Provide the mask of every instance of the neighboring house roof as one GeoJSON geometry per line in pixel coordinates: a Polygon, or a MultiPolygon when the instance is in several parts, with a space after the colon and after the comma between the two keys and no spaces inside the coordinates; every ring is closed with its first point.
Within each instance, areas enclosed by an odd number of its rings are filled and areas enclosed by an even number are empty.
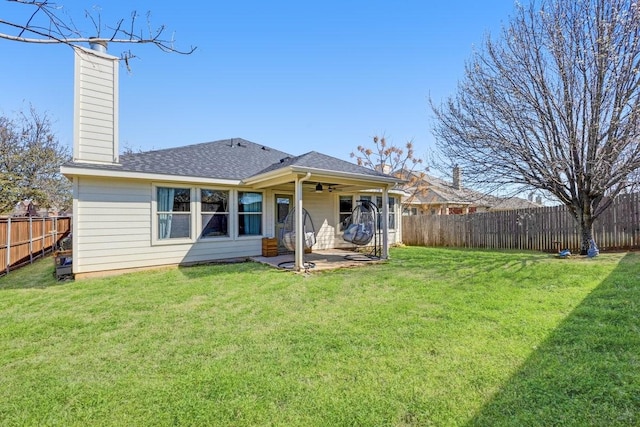
{"type": "Polygon", "coordinates": [[[304,171],[309,170],[325,172],[329,174],[343,174],[397,183],[398,179],[349,162],[313,151],[302,155],[296,156],[239,138],[234,138],[211,142],[153,151],[121,155],[117,165],[80,162],[69,162],[63,166],[63,172],[72,176],[77,169],[111,172],[123,172],[190,177],[236,181],[254,180],[261,176],[267,176],[279,171],[289,173],[294,170],[304,171]]]}
{"type": "Polygon", "coordinates": [[[538,208],[542,206],[541,204],[527,200],[522,198],[514,197],[508,198],[497,198],[497,203],[490,207],[492,211],[521,209],[538,208]]]}
{"type": "Polygon", "coordinates": [[[464,187],[460,188],[456,188],[452,183],[430,175],[424,174],[422,180],[427,190],[423,192],[418,192],[411,203],[430,205],[449,204],[466,205],[486,208],[492,210],[526,209],[527,208],[540,207],[540,205],[522,198],[514,197],[506,198],[493,196],[464,187]]]}

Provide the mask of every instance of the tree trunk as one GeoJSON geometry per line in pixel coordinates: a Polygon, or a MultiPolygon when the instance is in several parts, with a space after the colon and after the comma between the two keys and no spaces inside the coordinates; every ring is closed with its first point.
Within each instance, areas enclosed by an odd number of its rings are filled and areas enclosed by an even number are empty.
{"type": "Polygon", "coordinates": [[[580,255],[587,255],[588,250],[593,239],[593,219],[589,216],[584,215],[579,222],[581,230],[581,242],[580,255]]]}

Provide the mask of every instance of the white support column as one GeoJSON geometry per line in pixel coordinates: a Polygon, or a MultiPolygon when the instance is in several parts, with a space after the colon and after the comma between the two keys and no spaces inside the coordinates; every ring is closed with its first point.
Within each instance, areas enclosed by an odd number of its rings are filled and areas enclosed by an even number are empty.
{"type": "Polygon", "coordinates": [[[303,194],[302,183],[310,178],[311,174],[307,172],[306,176],[301,178],[297,177],[295,183],[295,208],[296,212],[295,223],[295,260],[294,267],[295,271],[302,271],[304,268],[304,246],[303,223],[303,194]]]}
{"type": "Polygon", "coordinates": [[[383,229],[382,242],[382,250],[381,259],[388,259],[389,239],[389,193],[388,195],[389,188],[384,186],[382,196],[382,225],[383,229]]]}
{"type": "Polygon", "coordinates": [[[303,211],[302,190],[302,182],[297,178],[295,194],[295,232],[295,263],[294,267],[296,271],[300,271],[304,268],[303,263],[303,256],[304,250],[303,246],[302,215],[303,211]]]}

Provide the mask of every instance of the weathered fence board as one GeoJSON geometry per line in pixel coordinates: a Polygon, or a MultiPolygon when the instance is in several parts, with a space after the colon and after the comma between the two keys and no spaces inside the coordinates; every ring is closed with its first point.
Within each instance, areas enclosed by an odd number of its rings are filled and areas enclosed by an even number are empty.
{"type": "Polygon", "coordinates": [[[30,263],[51,251],[58,242],[71,231],[71,217],[50,217],[46,218],[34,217],[19,217],[17,218],[0,218],[0,275],[7,273],[11,270],[26,263],[30,263]]]}
{"type": "MultiPolygon", "coordinates": [[[[520,249],[552,252],[567,248],[573,251],[579,251],[581,240],[579,227],[565,206],[557,206],[520,210],[440,216],[436,215],[403,216],[403,242],[408,245],[419,246],[470,247],[477,248],[520,249]]],[[[640,194],[620,195],[612,204],[594,223],[594,238],[601,250],[617,250],[640,249],[640,194]]]]}

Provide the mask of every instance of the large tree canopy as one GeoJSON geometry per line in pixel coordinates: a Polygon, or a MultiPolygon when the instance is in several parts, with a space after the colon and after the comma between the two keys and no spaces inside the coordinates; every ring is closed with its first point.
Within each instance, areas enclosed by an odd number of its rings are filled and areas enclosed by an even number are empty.
{"type": "Polygon", "coordinates": [[[50,122],[46,115],[38,114],[32,107],[29,113],[22,113],[15,119],[0,116],[0,213],[6,213],[11,211],[17,203],[26,199],[33,199],[41,208],[55,207],[59,209],[70,209],[71,191],[71,183],[59,173],[60,165],[71,158],[66,147],[60,144],[52,132],[50,122]]]}
{"type": "Polygon", "coordinates": [[[615,196],[630,189],[640,167],[640,7],[636,0],[541,0],[526,6],[517,5],[515,14],[497,39],[487,38],[482,48],[475,53],[465,67],[465,78],[460,82],[457,93],[441,105],[432,104],[435,117],[434,133],[440,150],[449,161],[464,168],[467,179],[484,186],[499,185],[546,191],[568,206],[582,230],[582,252],[586,251],[592,236],[593,221],[606,209],[615,196]]]}

